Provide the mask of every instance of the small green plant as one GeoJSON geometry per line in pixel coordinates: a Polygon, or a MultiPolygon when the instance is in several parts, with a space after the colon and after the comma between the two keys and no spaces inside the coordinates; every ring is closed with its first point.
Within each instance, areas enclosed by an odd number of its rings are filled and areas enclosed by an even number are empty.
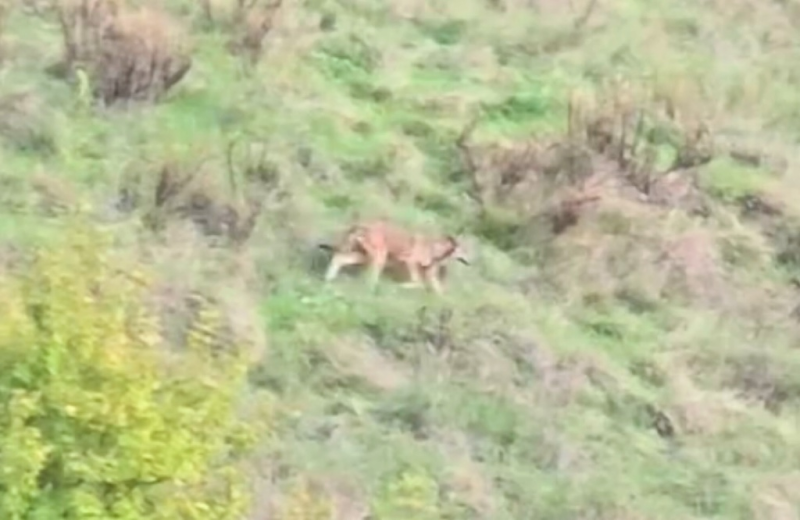
{"type": "Polygon", "coordinates": [[[388,482],[373,503],[373,512],[376,520],[404,520],[412,518],[419,520],[435,520],[441,518],[439,507],[439,491],[437,482],[426,473],[421,471],[407,470],[388,482]]]}
{"type": "Polygon", "coordinates": [[[91,81],[88,74],[84,68],[78,67],[75,72],[77,86],[76,99],[77,107],[79,111],[84,111],[88,109],[92,106],[93,100],[91,81]]]}
{"type": "Polygon", "coordinates": [[[733,202],[742,197],[758,193],[769,179],[769,174],[757,168],[740,164],[726,157],[721,157],[707,164],[700,172],[700,182],[703,188],[719,199],[729,202],[733,202]]]}
{"type": "MultiPolygon", "coordinates": [[[[201,334],[195,334],[177,363],[167,357],[156,321],[142,304],[146,275],[118,267],[97,234],[77,230],[56,246],[42,250],[23,277],[1,280],[3,322],[0,326],[0,440],[0,517],[10,520],[45,518],[166,519],[170,518],[213,519],[240,518],[247,499],[232,465],[249,433],[234,417],[235,398],[245,375],[245,366],[238,353],[214,354],[201,334]]],[[[204,317],[197,330],[213,326],[214,318],[204,317]]]]}

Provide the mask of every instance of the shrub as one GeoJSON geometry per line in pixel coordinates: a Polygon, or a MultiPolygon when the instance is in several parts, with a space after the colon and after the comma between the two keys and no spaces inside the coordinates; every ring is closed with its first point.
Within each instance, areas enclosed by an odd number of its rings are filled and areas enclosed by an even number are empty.
{"type": "Polygon", "coordinates": [[[91,80],[93,95],[107,106],[122,101],[157,101],[185,76],[192,64],[182,32],[175,22],[163,12],[147,7],[135,9],[125,7],[115,0],[62,0],[58,7],[65,48],[65,68],[70,72],[84,69],[91,80]]]}
{"type": "MultiPolygon", "coordinates": [[[[212,354],[198,332],[179,355],[179,362],[170,363],[153,319],[142,303],[143,275],[115,266],[97,233],[73,232],[60,245],[41,250],[24,276],[0,280],[0,302],[4,318],[0,324],[0,468],[0,517],[9,520],[28,518],[183,519],[239,518],[246,504],[233,466],[247,432],[233,416],[236,393],[245,376],[244,364],[236,353],[212,354]]],[[[196,328],[213,326],[212,318],[205,318],[196,328]]]]}
{"type": "Polygon", "coordinates": [[[245,55],[251,64],[255,64],[264,52],[264,40],[275,24],[276,17],[282,6],[283,0],[271,0],[266,3],[255,0],[237,0],[236,10],[234,16],[234,35],[230,43],[230,48],[235,52],[245,55]]]}
{"type": "Polygon", "coordinates": [[[421,520],[426,519],[434,520],[441,517],[439,506],[439,494],[438,483],[426,473],[421,471],[408,470],[403,472],[395,478],[389,481],[373,501],[372,512],[376,520],[396,520],[412,518],[421,520]]]}
{"type": "Polygon", "coordinates": [[[68,70],[79,64],[91,61],[93,56],[99,53],[104,33],[118,14],[120,7],[119,1],[114,0],[61,0],[57,5],[57,11],[64,41],[64,63],[68,70]]]}
{"type": "Polygon", "coordinates": [[[264,147],[259,154],[253,154],[251,144],[246,144],[245,153],[235,160],[234,148],[237,142],[233,140],[227,149],[228,187],[221,183],[215,171],[207,167],[207,156],[201,153],[189,160],[179,157],[170,156],[158,162],[155,169],[149,166],[132,168],[125,173],[120,186],[118,208],[127,211],[143,209],[143,222],[150,230],[161,231],[173,220],[182,219],[190,221],[206,236],[219,238],[229,245],[240,246],[246,243],[252,235],[267,204],[280,201],[285,194],[279,170],[268,158],[264,147]]]}
{"type": "Polygon", "coordinates": [[[264,52],[265,39],[273,29],[283,5],[283,0],[200,0],[200,6],[205,27],[221,27],[231,34],[227,47],[233,53],[244,57],[251,65],[255,65],[264,52]]]}

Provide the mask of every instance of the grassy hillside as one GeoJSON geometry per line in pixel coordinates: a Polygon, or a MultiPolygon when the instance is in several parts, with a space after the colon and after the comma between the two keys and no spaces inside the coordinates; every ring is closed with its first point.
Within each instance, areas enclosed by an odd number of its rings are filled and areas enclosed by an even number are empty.
{"type": "MultiPolygon", "coordinates": [[[[211,297],[226,313],[232,333],[257,347],[246,400],[270,408],[269,431],[243,469],[253,488],[252,519],[553,519],[793,519],[800,513],[800,391],[796,281],[800,268],[800,172],[796,144],[800,136],[799,3],[746,0],[577,0],[478,0],[446,1],[287,0],[274,10],[256,2],[248,18],[238,17],[234,0],[164,0],[164,9],[183,31],[178,44],[192,58],[189,72],[156,102],[102,107],[91,94],[101,75],[89,59],[77,73],[58,72],[66,49],[57,10],[45,2],[21,1],[8,6],[0,32],[0,236],[9,270],[17,251],[53,241],[76,215],[113,234],[116,249],[159,273],[151,289],[169,330],[179,329],[195,292],[211,297]],[[380,216],[430,231],[461,232],[475,257],[472,267],[451,265],[442,299],[385,280],[373,294],[359,277],[342,277],[329,287],[320,283],[326,257],[314,249],[356,218],[380,216]],[[189,187],[169,198],[164,190],[191,176],[189,187]],[[569,203],[587,192],[598,199],[579,205],[569,203]]],[[[135,29],[148,45],[167,50],[169,41],[146,20],[135,29]]]]}

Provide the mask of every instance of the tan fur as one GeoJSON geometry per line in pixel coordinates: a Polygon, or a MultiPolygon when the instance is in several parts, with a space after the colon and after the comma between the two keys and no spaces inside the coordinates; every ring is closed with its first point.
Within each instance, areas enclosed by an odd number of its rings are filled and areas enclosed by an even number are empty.
{"type": "Polygon", "coordinates": [[[376,220],[358,223],[349,228],[337,246],[322,246],[333,250],[334,254],[328,267],[325,278],[328,282],[336,278],[341,268],[350,265],[369,265],[371,272],[371,283],[374,287],[388,263],[404,265],[408,272],[410,280],[407,286],[418,286],[423,279],[438,295],[442,293],[441,281],[443,265],[449,258],[470,264],[458,240],[449,235],[436,237],[431,237],[410,231],[384,220],[376,220]]]}

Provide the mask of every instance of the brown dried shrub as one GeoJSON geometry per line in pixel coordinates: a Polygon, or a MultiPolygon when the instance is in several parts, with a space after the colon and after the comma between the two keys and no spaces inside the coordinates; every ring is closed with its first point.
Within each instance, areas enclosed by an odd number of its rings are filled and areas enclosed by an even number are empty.
{"type": "Polygon", "coordinates": [[[72,71],[74,67],[81,66],[91,63],[93,59],[100,51],[104,34],[119,13],[121,2],[117,0],[61,0],[57,5],[57,12],[62,31],[64,50],[63,65],[67,71],[72,71]]]}
{"type": "Polygon", "coordinates": [[[172,87],[185,77],[192,64],[184,33],[174,20],[164,12],[151,7],[130,8],[125,6],[118,0],[61,0],[58,10],[65,45],[64,68],[70,74],[79,69],[85,70],[89,76],[94,97],[107,106],[120,102],[139,101],[155,102],[162,98],[172,87]]]}
{"type": "Polygon", "coordinates": [[[477,116],[464,128],[456,142],[464,168],[470,178],[472,195],[479,205],[481,224],[494,235],[509,233],[515,237],[502,243],[509,244],[545,232],[557,235],[574,226],[591,206],[587,203],[620,196],[632,200],[682,208],[690,212],[702,213],[708,210],[694,174],[696,168],[712,159],[714,152],[711,134],[703,118],[685,114],[692,112],[678,110],[682,102],[677,93],[661,90],[637,91],[626,83],[613,82],[593,94],[571,93],[568,105],[567,134],[510,143],[494,143],[478,146],[468,143],[478,121],[477,116]],[[671,147],[673,159],[670,165],[657,165],[656,160],[666,146],[671,147]],[[507,220],[514,224],[491,224],[498,213],[511,213],[507,220]]]}
{"type": "Polygon", "coordinates": [[[163,229],[170,219],[179,218],[191,221],[203,234],[213,237],[222,237],[229,245],[240,245],[247,241],[254,229],[263,206],[260,199],[254,198],[241,203],[226,193],[201,169],[192,170],[183,165],[172,163],[164,163],[158,172],[153,195],[153,204],[145,215],[144,220],[147,226],[154,230],[163,229]]]}
{"type": "Polygon", "coordinates": [[[264,41],[268,33],[272,30],[279,12],[283,4],[283,0],[228,0],[223,2],[212,0],[201,0],[201,8],[205,23],[209,26],[221,26],[232,34],[228,44],[228,49],[235,54],[243,55],[252,64],[256,63],[263,53],[264,47],[264,41]]]}
{"type": "Polygon", "coordinates": [[[686,103],[680,96],[680,90],[673,92],[667,89],[636,89],[626,82],[612,81],[594,95],[572,92],[569,103],[569,134],[572,139],[584,143],[594,152],[614,161],[621,176],[633,187],[645,196],[649,196],[655,184],[663,177],[672,172],[689,170],[707,163],[714,157],[714,142],[708,125],[703,117],[682,109],[681,105],[686,103]],[[674,149],[672,164],[659,170],[656,161],[659,146],[665,146],[664,139],[674,149]]]}
{"type": "Polygon", "coordinates": [[[248,147],[248,153],[241,164],[234,164],[234,143],[228,148],[227,160],[229,175],[227,187],[208,167],[206,156],[192,161],[170,158],[149,166],[136,165],[125,172],[118,193],[117,210],[125,213],[143,209],[143,222],[150,230],[161,231],[173,220],[187,220],[193,223],[204,235],[222,240],[228,245],[236,247],[244,245],[250,237],[266,204],[284,194],[279,185],[278,171],[267,159],[265,150],[260,156],[254,156],[248,147]],[[240,181],[246,185],[239,186],[240,181]]]}
{"type": "Polygon", "coordinates": [[[264,47],[264,41],[267,35],[273,28],[275,19],[283,4],[283,0],[270,0],[266,2],[259,0],[237,0],[237,5],[234,17],[234,23],[233,36],[229,45],[231,51],[244,55],[252,65],[256,63],[263,53],[264,47]]]}
{"type": "MultiPolygon", "coordinates": [[[[600,197],[597,185],[592,179],[595,168],[590,150],[580,142],[567,138],[552,139],[545,142],[530,140],[514,143],[494,143],[478,147],[467,142],[478,122],[475,117],[464,129],[456,142],[462,162],[470,179],[472,195],[478,204],[481,219],[486,223],[497,218],[496,212],[500,210],[513,212],[523,220],[540,222],[544,220],[551,231],[557,234],[576,223],[579,215],[586,203],[597,201],[600,197]]],[[[496,229],[488,233],[497,235],[496,229]]]]}
{"type": "Polygon", "coordinates": [[[474,117],[461,133],[456,142],[462,162],[471,178],[473,196],[482,207],[510,204],[526,213],[531,213],[562,186],[579,184],[591,175],[591,158],[586,149],[568,139],[559,138],[546,141],[529,140],[511,143],[493,143],[479,147],[468,142],[478,122],[478,118],[474,117]]]}

